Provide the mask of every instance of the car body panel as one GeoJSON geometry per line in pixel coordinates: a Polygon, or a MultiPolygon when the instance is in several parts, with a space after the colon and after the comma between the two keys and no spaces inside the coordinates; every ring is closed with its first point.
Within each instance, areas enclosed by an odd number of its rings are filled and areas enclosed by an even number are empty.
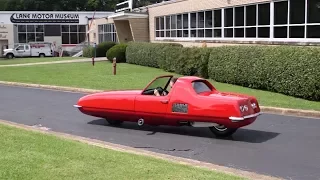
{"type": "MultiPolygon", "coordinates": [[[[152,81],[142,90],[132,90],[110,91],[92,94],[80,98],[76,107],[85,114],[98,117],[107,118],[111,118],[124,121],[131,121],[135,122],[142,118],[146,124],[161,125],[169,125],[178,126],[185,122],[193,122],[214,123],[221,124],[227,127],[236,128],[242,127],[253,123],[260,114],[260,110],[258,102],[255,97],[237,93],[229,92],[219,92],[211,83],[204,79],[193,76],[180,77],[175,83],[166,96],[157,96],[151,95],[154,89],[150,89],[154,82],[160,78],[172,77],[172,75],[166,76],[159,76],[152,81]],[[149,95],[142,94],[150,90],[149,95]],[[239,109],[244,108],[243,112],[239,109]]],[[[167,85],[163,85],[163,88],[166,89],[167,85]]]]}
{"type": "Polygon", "coordinates": [[[161,121],[165,121],[166,119],[166,114],[168,106],[168,103],[164,103],[168,101],[168,97],[162,96],[153,96],[141,95],[137,95],[135,101],[135,112],[137,117],[145,119],[145,121],[154,124],[161,124],[161,121]]]}

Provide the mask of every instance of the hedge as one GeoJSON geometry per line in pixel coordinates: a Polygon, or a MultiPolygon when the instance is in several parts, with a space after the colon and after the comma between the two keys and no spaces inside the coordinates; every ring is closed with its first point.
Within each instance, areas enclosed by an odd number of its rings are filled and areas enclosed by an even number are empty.
{"type": "Polygon", "coordinates": [[[103,43],[99,43],[97,46],[96,51],[96,57],[104,57],[106,56],[106,52],[111,48],[117,44],[114,42],[101,42],[103,43]]]}
{"type": "Polygon", "coordinates": [[[129,42],[126,51],[126,59],[128,63],[146,66],[152,67],[159,68],[159,62],[160,62],[164,59],[169,48],[178,47],[182,47],[182,45],[180,44],[168,43],[169,44],[159,43],[155,43],[135,42],[129,42]]]}
{"type": "Polygon", "coordinates": [[[91,58],[93,55],[94,50],[93,47],[90,46],[88,47],[83,48],[83,57],[86,57],[91,58]]]}
{"type": "MultiPolygon", "coordinates": [[[[96,57],[104,57],[106,56],[106,52],[112,47],[117,44],[115,42],[111,42],[107,41],[105,42],[99,43],[96,47],[96,57]]],[[[88,57],[91,58],[94,54],[94,48],[91,46],[83,48],[83,55],[84,57],[88,57]]]]}
{"type": "Polygon", "coordinates": [[[165,58],[159,61],[158,62],[159,67],[164,70],[170,72],[175,72],[175,73],[184,75],[189,76],[200,76],[206,78],[208,78],[207,66],[208,62],[208,58],[210,54],[210,48],[185,47],[171,47],[169,48],[165,48],[165,58]]]}
{"type": "Polygon", "coordinates": [[[320,48],[316,47],[280,46],[226,46],[209,48],[183,47],[181,45],[160,43],[129,43],[126,52],[126,58],[128,63],[164,69],[165,71],[177,73],[183,75],[194,75],[215,80],[215,81],[237,85],[252,88],[266,90],[304,99],[320,101],[320,48]]]}
{"type": "Polygon", "coordinates": [[[210,48],[200,48],[192,47],[184,48],[181,44],[169,43],[130,43],[127,48],[126,55],[128,63],[146,66],[160,68],[166,71],[186,75],[193,75],[200,76],[206,78],[208,77],[207,67],[209,54],[210,54],[210,48]]]}
{"type": "Polygon", "coordinates": [[[112,62],[113,58],[116,57],[117,62],[122,63],[122,62],[126,62],[126,50],[127,44],[121,43],[122,44],[118,44],[109,49],[106,54],[107,59],[112,62]]]}
{"type": "Polygon", "coordinates": [[[209,77],[219,82],[229,83],[251,88],[266,90],[300,98],[318,101],[320,100],[320,48],[316,47],[279,46],[225,46],[223,47],[216,47],[210,54],[208,66],[209,77]]]}

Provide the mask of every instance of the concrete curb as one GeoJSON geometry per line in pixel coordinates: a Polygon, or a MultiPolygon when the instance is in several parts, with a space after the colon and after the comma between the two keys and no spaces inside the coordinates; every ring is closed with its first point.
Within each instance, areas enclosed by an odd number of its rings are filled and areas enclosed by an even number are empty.
{"type": "Polygon", "coordinates": [[[88,89],[80,88],[69,87],[59,86],[50,85],[32,84],[26,83],[12,82],[0,81],[0,84],[4,85],[13,86],[25,87],[32,88],[38,88],[50,90],[64,91],[68,92],[85,93],[92,93],[103,92],[103,90],[88,89]]]}
{"type": "MultiPolygon", "coordinates": [[[[316,118],[320,120],[320,111],[305,110],[295,109],[282,108],[274,107],[260,106],[262,112],[265,113],[276,114],[290,116],[294,116],[312,118],[316,118]]],[[[65,87],[61,86],[46,85],[36,84],[22,83],[16,82],[12,82],[0,81],[0,84],[5,85],[18,86],[35,88],[39,88],[51,90],[64,91],[68,92],[87,93],[92,93],[103,92],[103,90],[88,89],[82,88],[65,87]]]]}
{"type": "MultiPolygon", "coordinates": [[[[0,65],[0,67],[13,67],[24,66],[41,65],[54,64],[71,63],[89,62],[93,61],[92,60],[88,58],[85,58],[81,59],[68,60],[56,61],[43,62],[29,63],[16,64],[0,65]]],[[[95,58],[95,62],[103,61],[107,61],[107,59],[103,57],[104,58],[95,58]]]]}
{"type": "Polygon", "coordinates": [[[265,112],[263,113],[277,114],[282,115],[295,116],[300,117],[315,118],[320,119],[320,111],[307,110],[295,109],[283,108],[271,107],[261,106],[261,111],[265,112]]]}
{"type": "Polygon", "coordinates": [[[175,163],[211,170],[228,174],[249,179],[256,180],[256,179],[263,180],[280,180],[280,178],[264,175],[232,168],[222,166],[213,164],[190,159],[184,158],[163,154],[153,152],[134,148],[126,146],[111,143],[94,139],[87,138],[79,136],[63,133],[45,130],[38,128],[29,126],[8,121],[0,119],[0,123],[4,124],[9,126],[32,131],[56,136],[57,137],[65,139],[72,140],[104,148],[132,154],[147,156],[175,163]]]}

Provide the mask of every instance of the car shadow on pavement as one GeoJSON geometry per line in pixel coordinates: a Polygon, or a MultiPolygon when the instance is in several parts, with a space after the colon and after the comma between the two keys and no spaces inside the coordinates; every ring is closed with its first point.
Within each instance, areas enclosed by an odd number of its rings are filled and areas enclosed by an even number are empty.
{"type": "MultiPolygon", "coordinates": [[[[109,126],[110,128],[114,128],[127,129],[141,131],[148,131],[147,135],[154,135],[157,133],[164,133],[181,135],[198,137],[211,138],[221,139],[216,137],[208,128],[197,128],[184,126],[180,127],[168,126],[153,126],[149,125],[139,126],[135,123],[129,122],[125,122],[118,126],[113,126],[109,124],[105,119],[98,119],[88,122],[88,124],[94,125],[109,126]]],[[[240,128],[231,136],[223,139],[224,140],[236,141],[252,143],[262,143],[277,137],[280,133],[271,132],[255,130],[250,129],[240,128]]]]}

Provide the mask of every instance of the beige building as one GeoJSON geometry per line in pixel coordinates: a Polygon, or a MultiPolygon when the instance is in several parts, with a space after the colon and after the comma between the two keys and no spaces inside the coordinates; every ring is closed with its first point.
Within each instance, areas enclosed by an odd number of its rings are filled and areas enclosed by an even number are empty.
{"type": "Polygon", "coordinates": [[[1,25],[0,23],[0,45],[1,49],[0,56],[1,57],[3,50],[9,47],[9,44],[13,44],[14,39],[13,37],[13,33],[10,32],[13,32],[13,25],[10,25],[2,23],[1,25]]]}
{"type": "Polygon", "coordinates": [[[88,22],[93,17],[99,18],[114,14],[113,12],[81,12],[73,11],[75,12],[51,11],[43,11],[39,12],[27,11],[21,11],[17,12],[11,11],[0,11],[0,57],[1,57],[5,48],[13,48],[16,44],[32,42],[52,42],[56,47],[60,47],[64,50],[71,50],[78,46],[78,45],[87,41],[88,22]]]}
{"type": "Polygon", "coordinates": [[[91,20],[92,22],[90,37],[91,42],[100,43],[106,41],[122,42],[137,41],[150,41],[149,32],[149,17],[147,13],[135,12],[119,12],[112,15],[102,18],[91,20]]]}
{"type": "Polygon", "coordinates": [[[140,8],[134,9],[128,12],[123,11],[115,13],[102,19],[94,19],[95,27],[92,31],[91,37],[95,37],[95,43],[112,40],[121,42],[134,41],[161,42],[178,42],[187,46],[200,46],[204,41],[210,46],[229,44],[297,44],[318,44],[320,40],[320,3],[316,0],[171,0],[140,8]]]}

